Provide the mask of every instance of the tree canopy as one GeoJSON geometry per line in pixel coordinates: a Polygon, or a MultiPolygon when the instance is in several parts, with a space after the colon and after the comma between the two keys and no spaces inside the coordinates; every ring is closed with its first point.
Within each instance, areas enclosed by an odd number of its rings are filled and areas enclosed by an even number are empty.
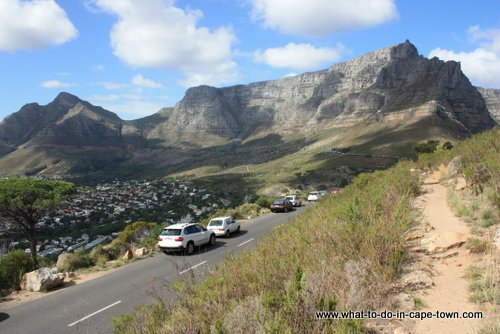
{"type": "Polygon", "coordinates": [[[31,245],[31,252],[34,263],[37,265],[36,254],[36,249],[35,226],[38,222],[45,214],[46,210],[61,202],[65,195],[69,194],[76,191],[76,186],[71,183],[60,181],[54,181],[29,178],[9,178],[0,180],[0,222],[23,229],[26,234],[31,245]]]}

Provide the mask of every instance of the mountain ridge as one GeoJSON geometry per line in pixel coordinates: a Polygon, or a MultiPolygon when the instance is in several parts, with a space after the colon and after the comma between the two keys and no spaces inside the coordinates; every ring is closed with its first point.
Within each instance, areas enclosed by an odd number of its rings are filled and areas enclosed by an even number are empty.
{"type": "MultiPolygon", "coordinates": [[[[403,141],[408,148],[415,142],[439,134],[454,138],[462,138],[493,127],[500,108],[500,95],[493,91],[474,87],[462,72],[459,63],[452,61],[445,62],[436,58],[428,59],[420,55],[414,45],[407,41],[400,44],[371,52],[349,61],[336,64],[324,70],[281,79],[220,88],[205,85],[189,88],[182,99],[173,107],[164,108],[153,114],[136,120],[125,121],[114,113],[93,105],[71,94],[62,92],[50,103],[44,106],[34,103],[25,105],[17,112],[5,118],[0,124],[0,175],[12,175],[29,173],[66,174],[93,172],[113,165],[124,169],[140,164],[161,170],[159,174],[191,168],[189,159],[201,154],[200,148],[208,148],[212,151],[231,150],[232,143],[263,142],[275,149],[291,138],[308,138],[319,132],[345,132],[363,123],[375,128],[383,126],[393,130],[399,127],[413,135],[403,141]],[[30,156],[30,163],[20,163],[18,159],[26,159],[28,149],[45,158],[35,159],[30,156]]],[[[241,151],[234,159],[253,157],[258,146],[246,145],[234,147],[241,151]]],[[[212,163],[215,158],[206,153],[207,164],[212,163]]],[[[394,141],[379,146],[401,144],[394,141]]],[[[304,146],[308,140],[299,140],[304,146]]]]}

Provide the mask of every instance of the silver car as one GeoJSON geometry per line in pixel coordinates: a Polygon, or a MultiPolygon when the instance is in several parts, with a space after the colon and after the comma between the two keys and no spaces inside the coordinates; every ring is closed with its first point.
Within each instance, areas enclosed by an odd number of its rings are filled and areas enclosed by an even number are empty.
{"type": "Polygon", "coordinates": [[[207,229],[212,231],[218,236],[224,236],[229,237],[233,233],[238,233],[240,230],[240,224],[234,220],[231,216],[226,216],[224,217],[218,217],[211,220],[207,226],[207,229]]]}

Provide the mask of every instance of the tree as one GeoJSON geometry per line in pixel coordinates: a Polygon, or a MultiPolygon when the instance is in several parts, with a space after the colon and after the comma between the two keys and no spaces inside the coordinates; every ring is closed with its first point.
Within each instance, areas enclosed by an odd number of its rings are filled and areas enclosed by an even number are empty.
{"type": "Polygon", "coordinates": [[[31,178],[11,178],[9,179],[0,180],[0,221],[3,223],[19,229],[23,231],[30,242],[31,255],[35,267],[38,267],[36,247],[37,242],[35,226],[45,214],[48,209],[61,202],[65,195],[72,193],[76,190],[75,184],[59,181],[40,180],[31,178]]]}

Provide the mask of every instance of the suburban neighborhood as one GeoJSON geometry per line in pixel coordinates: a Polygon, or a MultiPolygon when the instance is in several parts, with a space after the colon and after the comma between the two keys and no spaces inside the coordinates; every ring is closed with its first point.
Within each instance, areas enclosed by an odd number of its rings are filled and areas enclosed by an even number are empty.
{"type": "MultiPolygon", "coordinates": [[[[206,217],[221,207],[228,206],[231,202],[224,198],[216,196],[205,189],[195,187],[189,184],[178,181],[155,180],[151,181],[129,180],[131,181],[116,181],[100,184],[94,187],[79,187],[76,193],[70,196],[56,208],[45,215],[37,224],[37,229],[40,237],[37,249],[41,256],[56,256],[63,252],[71,252],[82,249],[89,250],[98,245],[112,240],[128,224],[139,220],[152,221],[162,224],[171,224],[186,216],[190,216],[193,221],[206,217]]],[[[30,251],[23,239],[19,236],[19,240],[9,239],[7,249],[9,250],[26,246],[26,252],[30,251]]],[[[0,238],[4,238],[13,232],[5,228],[0,234],[0,238]]]]}

